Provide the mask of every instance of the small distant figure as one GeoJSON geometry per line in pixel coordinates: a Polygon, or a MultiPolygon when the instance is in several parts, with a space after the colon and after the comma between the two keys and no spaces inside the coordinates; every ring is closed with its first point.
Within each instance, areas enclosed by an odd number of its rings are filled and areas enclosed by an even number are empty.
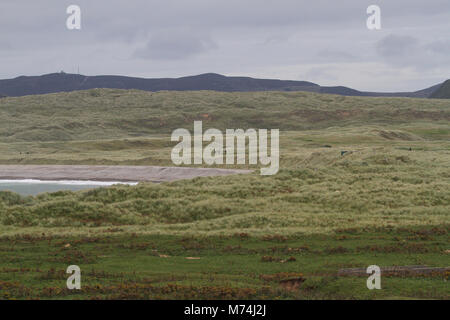
{"type": "Polygon", "coordinates": [[[341,151],[341,156],[343,156],[347,153],[349,152],[347,151],[341,151]]]}
{"type": "Polygon", "coordinates": [[[409,147],[409,151],[412,151],[412,149],[413,148],[409,147]]]}

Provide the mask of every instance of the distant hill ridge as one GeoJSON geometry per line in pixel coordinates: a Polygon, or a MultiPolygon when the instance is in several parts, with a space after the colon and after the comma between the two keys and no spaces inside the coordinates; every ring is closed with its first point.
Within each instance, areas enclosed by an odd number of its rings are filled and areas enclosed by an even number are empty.
{"type": "Polygon", "coordinates": [[[430,97],[432,98],[445,99],[450,99],[450,80],[447,80],[435,91],[432,93],[430,97]]]}
{"type": "Polygon", "coordinates": [[[413,97],[424,98],[433,97],[434,93],[443,85],[439,84],[419,91],[411,92],[385,93],[359,91],[351,88],[341,86],[327,87],[306,81],[281,80],[269,79],[259,79],[247,77],[230,77],[213,73],[177,78],[157,78],[153,79],[119,76],[104,75],[100,76],[87,76],[76,74],[69,74],[61,72],[37,76],[22,76],[12,79],[0,80],[0,98],[6,96],[12,97],[29,95],[76,91],[97,88],[124,89],[135,89],[147,91],[155,91],[172,90],[183,91],[206,90],[229,92],[274,91],[302,91],[335,94],[349,96],[374,96],[397,97],[413,97]]]}

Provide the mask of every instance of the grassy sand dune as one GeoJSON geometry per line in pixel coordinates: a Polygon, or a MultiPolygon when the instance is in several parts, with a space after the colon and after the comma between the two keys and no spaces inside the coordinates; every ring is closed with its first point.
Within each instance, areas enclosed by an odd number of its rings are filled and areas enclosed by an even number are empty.
{"type": "MultiPolygon", "coordinates": [[[[2,99],[0,103],[0,164],[171,165],[170,152],[175,143],[170,142],[170,130],[181,127],[192,130],[193,120],[202,120],[205,128],[280,128],[280,172],[273,176],[249,175],[199,178],[156,185],[145,183],[76,192],[61,192],[25,198],[4,191],[0,195],[0,298],[256,298],[449,298],[446,282],[449,273],[383,278],[383,290],[368,291],[365,278],[335,276],[339,268],[400,265],[450,266],[449,246],[450,214],[450,101],[397,98],[359,98],[303,93],[266,92],[254,93],[166,92],[155,93],[115,90],[90,90],[64,94],[2,99]],[[79,264],[85,277],[83,289],[78,293],[65,290],[65,268],[70,264],[79,264]],[[281,286],[279,280],[300,276],[307,280],[294,292],[281,286]]],[[[243,165],[230,168],[250,168],[243,165]]]]}

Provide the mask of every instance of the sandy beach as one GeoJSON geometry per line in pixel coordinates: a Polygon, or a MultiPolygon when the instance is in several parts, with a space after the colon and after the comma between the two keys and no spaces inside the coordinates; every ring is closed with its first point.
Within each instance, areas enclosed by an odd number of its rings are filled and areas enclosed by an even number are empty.
{"type": "Polygon", "coordinates": [[[154,182],[165,182],[186,179],[191,179],[196,177],[219,176],[238,174],[246,174],[252,172],[251,170],[224,169],[210,168],[165,167],[151,166],[102,166],[80,165],[0,165],[0,180],[14,180],[25,179],[48,180],[79,180],[102,181],[141,182],[145,181],[154,182]]]}

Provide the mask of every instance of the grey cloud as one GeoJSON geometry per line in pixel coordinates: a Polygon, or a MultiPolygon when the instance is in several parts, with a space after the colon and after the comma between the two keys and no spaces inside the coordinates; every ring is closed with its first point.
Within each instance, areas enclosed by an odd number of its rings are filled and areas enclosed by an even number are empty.
{"type": "Polygon", "coordinates": [[[450,39],[446,40],[442,40],[434,41],[427,45],[427,48],[432,51],[438,54],[447,55],[445,56],[450,56],[450,39]]]}
{"type": "Polygon", "coordinates": [[[3,40],[0,37],[0,51],[8,51],[13,49],[13,47],[9,41],[3,40]]]}
{"type": "Polygon", "coordinates": [[[174,32],[161,32],[152,36],[145,46],[137,49],[134,53],[135,57],[146,59],[161,60],[176,60],[189,58],[217,47],[217,45],[208,37],[201,37],[190,32],[182,31],[176,31],[174,32]]]}
{"type": "Polygon", "coordinates": [[[277,34],[279,35],[272,35],[267,37],[263,42],[264,45],[273,44],[280,44],[289,40],[289,36],[284,34],[283,35],[277,34]]]}
{"type": "Polygon", "coordinates": [[[326,81],[334,81],[338,79],[333,73],[334,69],[332,71],[330,67],[314,67],[310,69],[304,74],[299,78],[304,79],[309,79],[313,81],[319,81],[317,82],[324,81],[326,78],[326,81]]]}
{"type": "Polygon", "coordinates": [[[383,56],[387,58],[395,57],[399,59],[403,59],[409,52],[410,54],[412,49],[413,50],[418,48],[418,40],[411,36],[389,35],[384,38],[377,43],[376,47],[378,52],[383,56]]]}
{"type": "Polygon", "coordinates": [[[342,62],[355,61],[356,57],[353,55],[347,52],[338,50],[331,50],[327,49],[325,50],[320,51],[317,53],[317,57],[321,59],[325,62],[342,62]]]}
{"type": "Polygon", "coordinates": [[[388,35],[378,42],[377,41],[376,47],[377,51],[386,62],[394,66],[405,67],[410,66],[422,71],[430,68],[438,68],[450,62],[450,41],[438,41],[428,42],[423,40],[421,41],[413,36],[397,35],[388,35]]]}

